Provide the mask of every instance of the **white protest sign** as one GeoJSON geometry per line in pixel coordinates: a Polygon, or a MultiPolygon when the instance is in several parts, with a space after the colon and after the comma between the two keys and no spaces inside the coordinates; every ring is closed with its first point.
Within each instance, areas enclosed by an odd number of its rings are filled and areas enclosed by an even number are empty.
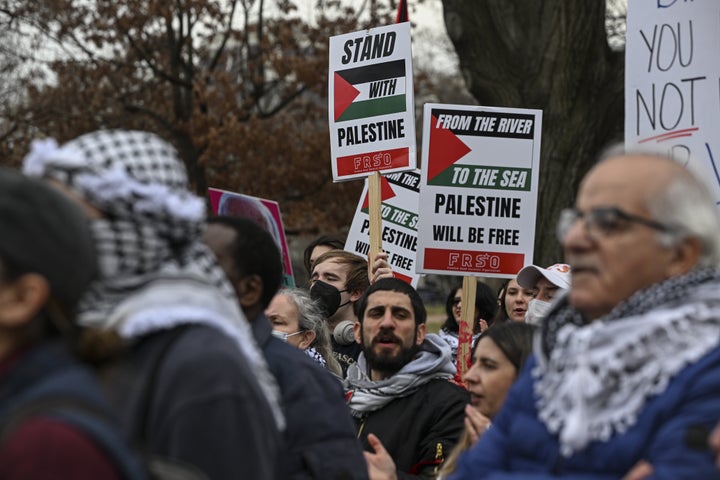
{"type": "Polygon", "coordinates": [[[386,173],[414,169],[416,165],[416,143],[414,121],[413,73],[412,67],[410,22],[397,24],[331,37],[329,47],[329,122],[333,181],[337,182],[367,176],[376,171],[386,173]]]}
{"type": "Polygon", "coordinates": [[[532,263],[537,203],[542,112],[537,110],[434,104],[426,104],[424,109],[422,170],[418,232],[418,272],[491,277],[512,277],[525,265],[532,263]]]}
{"type": "MultiPolygon", "coordinates": [[[[415,271],[415,264],[417,248],[417,230],[420,182],[420,170],[413,171],[390,174],[381,177],[381,196],[382,234],[383,248],[388,254],[388,259],[396,278],[400,278],[416,287],[419,277],[415,271]]],[[[369,248],[369,230],[370,222],[368,210],[368,185],[366,181],[346,241],[345,250],[358,254],[367,259],[369,248]]]]}
{"type": "Polygon", "coordinates": [[[720,30],[720,3],[716,0],[635,0],[628,2],[625,93],[625,140],[627,145],[641,145],[660,150],[688,162],[706,177],[716,199],[720,201],[720,177],[717,164],[720,153],[720,30]]]}

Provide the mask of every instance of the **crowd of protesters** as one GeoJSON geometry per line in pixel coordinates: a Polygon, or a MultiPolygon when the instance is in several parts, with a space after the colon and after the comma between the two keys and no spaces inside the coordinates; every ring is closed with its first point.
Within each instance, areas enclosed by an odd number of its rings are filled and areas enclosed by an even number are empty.
{"type": "Polygon", "coordinates": [[[496,292],[480,281],[473,305],[465,305],[459,285],[448,292],[445,321],[437,335],[428,330],[426,307],[415,288],[395,277],[384,252],[369,261],[344,250],[340,239],[322,236],[308,246],[304,259],[310,280],[306,288],[282,289],[282,257],[272,236],[251,220],[226,216],[207,218],[204,200],[189,191],[186,171],[174,148],[156,134],[136,131],[104,130],[85,134],[60,146],[52,140],[35,141],[21,171],[0,170],[0,479],[84,479],[206,478],[213,479],[523,479],[580,478],[637,480],[655,478],[720,479],[720,474],[720,297],[720,223],[715,202],[700,177],[664,155],[646,151],[613,151],[602,157],[582,182],[574,207],[562,211],[557,230],[565,261],[544,268],[528,264],[496,292]],[[473,308],[470,368],[460,377],[456,369],[462,308],[473,308]]]}

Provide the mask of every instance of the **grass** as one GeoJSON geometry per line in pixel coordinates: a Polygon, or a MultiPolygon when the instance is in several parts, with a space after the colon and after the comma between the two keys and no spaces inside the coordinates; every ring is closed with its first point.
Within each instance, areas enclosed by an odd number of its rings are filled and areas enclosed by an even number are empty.
{"type": "Polygon", "coordinates": [[[446,316],[445,309],[444,305],[439,304],[435,305],[426,305],[427,315],[427,333],[437,333],[442,325],[444,321],[446,316]]]}

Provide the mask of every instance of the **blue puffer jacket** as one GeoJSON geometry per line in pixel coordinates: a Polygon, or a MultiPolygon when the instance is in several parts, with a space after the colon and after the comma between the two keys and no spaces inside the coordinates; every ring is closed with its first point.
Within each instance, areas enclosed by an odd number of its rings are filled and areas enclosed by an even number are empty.
{"type": "Polygon", "coordinates": [[[460,458],[456,472],[449,480],[483,479],[494,480],[512,479],[535,480],[557,478],[587,479],[621,479],[639,460],[646,460],[654,467],[650,479],[720,479],[709,450],[702,446],[708,433],[720,419],[720,348],[715,348],[696,363],[683,369],[669,384],[665,391],[647,402],[635,425],[623,434],[615,435],[605,442],[592,442],[583,450],[567,458],[561,456],[557,436],[550,433],[539,419],[534,399],[531,371],[536,364],[535,357],[529,360],[520,377],[509,393],[505,405],[495,418],[492,426],[477,444],[460,458]]]}

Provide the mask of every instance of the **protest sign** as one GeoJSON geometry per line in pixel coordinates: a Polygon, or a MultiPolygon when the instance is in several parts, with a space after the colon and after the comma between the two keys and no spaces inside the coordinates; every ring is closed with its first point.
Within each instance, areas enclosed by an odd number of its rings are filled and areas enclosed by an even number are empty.
{"type": "Polygon", "coordinates": [[[283,275],[282,286],[291,288],[295,286],[290,254],[287,243],[278,203],[273,201],[212,188],[208,188],[208,192],[213,213],[217,215],[242,217],[250,219],[271,234],[278,248],[282,252],[283,264],[283,275]]]}
{"type": "MultiPolygon", "coordinates": [[[[420,170],[385,175],[381,179],[381,238],[383,242],[383,248],[388,254],[388,260],[396,276],[416,287],[419,277],[415,271],[415,263],[417,248],[417,230],[420,176],[420,170]]],[[[346,242],[344,249],[367,258],[370,247],[369,233],[370,225],[368,185],[366,181],[346,242]]]]}
{"type": "Polygon", "coordinates": [[[387,173],[414,169],[416,165],[416,146],[414,122],[413,76],[411,50],[410,23],[397,24],[331,37],[329,48],[329,119],[332,173],[335,182],[365,177],[374,172],[387,173]]]}
{"type": "Polygon", "coordinates": [[[424,110],[423,151],[418,230],[417,272],[492,277],[513,277],[525,264],[532,264],[538,187],[542,112],[537,110],[433,104],[426,104],[424,110]]]}
{"type": "Polygon", "coordinates": [[[689,163],[707,179],[716,200],[720,201],[720,176],[718,168],[720,149],[720,58],[717,53],[720,42],[720,2],[713,0],[635,0],[628,2],[625,95],[625,138],[627,146],[640,145],[656,149],[689,163]]]}

